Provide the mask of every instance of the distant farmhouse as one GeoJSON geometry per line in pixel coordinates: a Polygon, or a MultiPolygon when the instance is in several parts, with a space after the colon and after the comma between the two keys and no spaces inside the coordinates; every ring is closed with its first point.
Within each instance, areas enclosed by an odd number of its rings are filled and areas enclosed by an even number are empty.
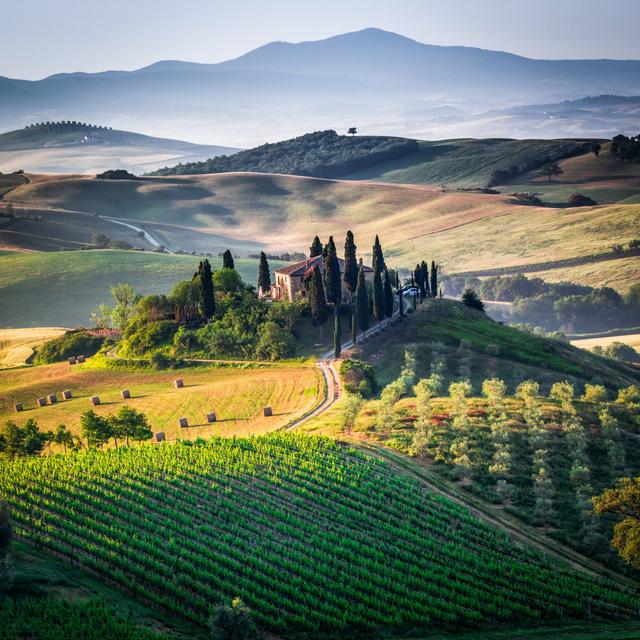
{"type": "MultiPolygon", "coordinates": [[[[271,289],[271,297],[276,300],[292,301],[297,297],[305,298],[307,295],[307,290],[305,286],[305,279],[313,267],[317,265],[322,273],[324,268],[323,261],[322,255],[303,260],[278,269],[274,271],[275,279],[275,284],[271,289]]],[[[346,289],[343,278],[345,261],[338,257],[340,269],[341,279],[343,286],[343,297],[346,297],[346,289]]],[[[368,266],[364,266],[365,279],[369,281],[373,280],[373,269],[368,266]]],[[[358,263],[362,266],[362,258],[358,263]]]]}

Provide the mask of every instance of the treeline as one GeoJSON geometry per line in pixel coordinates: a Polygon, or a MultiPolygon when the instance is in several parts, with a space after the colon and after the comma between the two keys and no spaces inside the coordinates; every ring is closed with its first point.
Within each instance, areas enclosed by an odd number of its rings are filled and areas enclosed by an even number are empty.
{"type": "Polygon", "coordinates": [[[332,178],[345,175],[365,168],[375,164],[398,158],[417,151],[419,146],[416,140],[391,137],[375,136],[341,136],[331,129],[307,134],[281,142],[263,145],[228,156],[220,156],[201,162],[181,164],[171,168],[167,167],[154,171],[152,175],[194,174],[243,171],[288,174],[326,178],[332,178]]]}
{"type": "Polygon", "coordinates": [[[459,296],[464,289],[471,288],[478,291],[483,299],[512,302],[511,317],[513,322],[534,325],[546,331],[561,331],[568,334],[604,331],[617,328],[637,326],[640,315],[640,284],[634,286],[623,296],[611,287],[596,288],[567,282],[548,283],[540,278],[530,278],[520,275],[489,277],[485,279],[450,277],[444,280],[447,292],[459,296]]]}
{"type": "Polygon", "coordinates": [[[610,154],[622,160],[633,160],[640,161],[640,134],[634,136],[628,137],[622,134],[619,134],[612,139],[612,143],[610,149],[610,154]]]}
{"type": "Polygon", "coordinates": [[[66,131],[70,129],[79,130],[112,130],[112,127],[103,126],[76,121],[48,121],[44,122],[36,123],[25,126],[25,129],[32,129],[36,128],[45,130],[49,132],[55,132],[66,131]]]}

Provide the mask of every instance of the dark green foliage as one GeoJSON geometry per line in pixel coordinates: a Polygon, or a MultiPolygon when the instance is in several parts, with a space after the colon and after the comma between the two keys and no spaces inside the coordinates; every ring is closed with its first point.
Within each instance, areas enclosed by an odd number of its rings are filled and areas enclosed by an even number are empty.
{"type": "Polygon", "coordinates": [[[153,173],[157,175],[194,174],[245,171],[279,173],[330,178],[348,174],[382,162],[402,157],[418,150],[420,145],[414,140],[391,137],[373,136],[348,137],[338,135],[333,129],[306,134],[296,138],[272,144],[266,144],[228,156],[220,156],[201,162],[180,164],[172,168],[164,168],[153,173]]]}
{"type": "Polygon", "coordinates": [[[139,180],[138,177],[123,169],[118,169],[114,170],[108,170],[96,175],[96,179],[113,180],[139,180]]]}
{"type": "Polygon", "coordinates": [[[169,320],[162,320],[145,324],[141,326],[131,334],[126,335],[123,346],[123,351],[128,354],[135,356],[143,356],[154,350],[170,345],[179,326],[174,322],[169,320]]]}
{"type": "Polygon", "coordinates": [[[217,607],[211,619],[211,640],[257,640],[258,634],[256,626],[251,616],[251,612],[238,597],[232,601],[231,605],[222,605],[217,607]]]}
{"type": "Polygon", "coordinates": [[[327,319],[329,311],[326,300],[322,275],[318,266],[314,265],[311,274],[309,294],[309,300],[311,315],[314,325],[318,326],[322,326],[327,319]]]}
{"type": "Polygon", "coordinates": [[[351,317],[351,339],[354,346],[356,344],[358,328],[357,319],[357,309],[356,305],[351,305],[350,311],[351,317]]]}
{"type": "Polygon", "coordinates": [[[25,456],[37,455],[43,450],[46,443],[51,440],[51,434],[41,432],[33,418],[29,418],[22,427],[18,426],[14,421],[7,421],[0,431],[0,454],[10,458],[25,456]]]}
{"type": "Polygon", "coordinates": [[[295,343],[294,336],[286,329],[273,320],[268,320],[260,325],[258,329],[258,340],[255,349],[255,354],[258,358],[275,361],[293,355],[295,348],[295,343]]]}
{"type": "Polygon", "coordinates": [[[365,278],[363,266],[358,271],[358,279],[356,291],[356,309],[357,325],[360,330],[364,332],[369,328],[369,303],[365,278]]]}
{"type": "Polygon", "coordinates": [[[382,250],[378,235],[375,236],[374,244],[372,250],[372,266],[375,272],[381,273],[386,267],[382,250]]]}
{"type": "Polygon", "coordinates": [[[383,286],[384,296],[384,309],[386,318],[391,318],[393,314],[394,301],[394,297],[393,290],[391,284],[389,273],[387,269],[385,269],[384,274],[383,286]]]}
{"type": "Polygon", "coordinates": [[[428,296],[430,292],[429,275],[429,266],[427,262],[423,260],[420,264],[420,268],[422,291],[422,296],[423,298],[428,296]]]}
{"type": "Polygon", "coordinates": [[[602,350],[604,356],[618,360],[637,363],[640,363],[640,355],[633,347],[621,342],[615,341],[602,350]]]}
{"type": "Polygon", "coordinates": [[[213,279],[211,266],[207,258],[205,260],[200,262],[197,274],[193,277],[197,279],[200,288],[201,300],[201,307],[202,315],[207,322],[213,317],[215,310],[215,301],[213,279]]]}
{"type": "Polygon", "coordinates": [[[213,274],[213,281],[215,290],[227,294],[243,290],[243,283],[240,275],[234,268],[224,268],[217,271],[213,274]]]}
{"type": "Polygon", "coordinates": [[[271,286],[271,279],[269,266],[266,255],[263,251],[260,254],[259,268],[258,281],[258,289],[262,291],[265,294],[270,290],[271,286]]]}
{"type": "Polygon", "coordinates": [[[462,303],[468,307],[481,311],[484,311],[484,304],[474,289],[467,289],[463,292],[462,299],[462,303]]]}
{"type": "Polygon", "coordinates": [[[385,297],[382,279],[382,275],[380,271],[376,270],[374,273],[373,282],[373,314],[376,320],[379,322],[383,320],[385,316],[385,297]]]}
{"type": "Polygon", "coordinates": [[[622,134],[619,134],[613,138],[610,150],[610,154],[622,160],[640,160],[640,135],[628,137],[622,134]]]}
{"type": "Polygon", "coordinates": [[[223,254],[223,268],[228,269],[235,269],[235,265],[233,256],[230,250],[228,248],[223,254]]]}
{"type": "Polygon", "coordinates": [[[431,262],[430,279],[430,293],[433,298],[438,297],[438,267],[434,261],[431,262]]]}
{"type": "Polygon", "coordinates": [[[112,435],[116,440],[124,439],[128,445],[130,439],[139,442],[150,439],[153,436],[145,414],[125,405],[114,415],[108,418],[109,424],[111,428],[112,435]]]}
{"type": "Polygon", "coordinates": [[[563,170],[561,166],[557,163],[550,163],[543,167],[540,173],[548,178],[549,182],[553,176],[557,176],[563,174],[563,170]]]}
{"type": "Polygon", "coordinates": [[[336,358],[340,357],[341,351],[341,315],[336,307],[334,310],[334,355],[336,358]]]}
{"type": "Polygon", "coordinates": [[[323,274],[326,296],[327,301],[332,304],[338,304],[342,298],[342,285],[340,271],[340,267],[337,255],[336,247],[332,236],[330,236],[326,248],[326,256],[324,260],[324,269],[323,274]]]}
{"type": "Polygon", "coordinates": [[[351,231],[347,231],[344,249],[344,281],[348,291],[353,294],[357,288],[358,266],[356,252],[357,248],[355,244],[353,233],[351,231]]]}
{"type": "Polygon", "coordinates": [[[316,256],[322,255],[323,250],[323,246],[318,236],[316,235],[313,240],[309,252],[309,258],[318,257],[316,256]]]}
{"type": "Polygon", "coordinates": [[[93,410],[88,410],[83,413],[80,420],[81,432],[82,436],[87,440],[87,446],[91,448],[97,448],[108,442],[111,438],[113,434],[109,420],[105,417],[97,415],[93,410]]]}
{"type": "Polygon", "coordinates": [[[104,341],[104,336],[92,335],[85,330],[72,330],[59,337],[46,342],[38,348],[35,360],[35,364],[46,364],[63,361],[69,358],[79,355],[91,356],[95,354],[101,347],[104,341]]]}
{"type": "MultiPolygon", "coordinates": [[[[170,303],[173,307],[174,314],[174,318],[177,323],[183,324],[201,321],[200,309],[201,305],[201,294],[199,282],[193,280],[179,282],[174,288],[169,296],[170,303]]],[[[127,333],[125,330],[125,338],[127,333]]]]}
{"type": "Polygon", "coordinates": [[[375,396],[378,391],[378,385],[376,379],[375,372],[372,366],[357,360],[346,359],[341,363],[340,374],[342,381],[347,392],[361,395],[365,398],[370,398],[375,396]]]}
{"type": "Polygon", "coordinates": [[[48,597],[16,597],[10,596],[0,605],[0,625],[2,640],[65,640],[69,639],[98,640],[165,640],[167,636],[161,635],[150,629],[139,628],[130,621],[107,607],[103,601],[96,598],[89,601],[74,601],[48,597]]]}

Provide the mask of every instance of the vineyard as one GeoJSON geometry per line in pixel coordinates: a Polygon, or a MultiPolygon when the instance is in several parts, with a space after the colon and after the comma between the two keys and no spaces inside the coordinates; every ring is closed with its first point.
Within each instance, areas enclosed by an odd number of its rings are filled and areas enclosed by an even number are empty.
{"type": "Polygon", "coordinates": [[[557,621],[624,619],[636,615],[637,597],[618,584],[570,571],[512,540],[506,534],[471,516],[465,508],[426,491],[418,482],[394,472],[385,463],[328,439],[283,433],[249,439],[215,439],[193,442],[0,461],[0,497],[8,502],[18,537],[65,557],[174,614],[205,627],[212,607],[238,596],[251,608],[258,626],[273,632],[363,630],[390,628],[469,629],[503,625],[528,626],[557,621]]]}

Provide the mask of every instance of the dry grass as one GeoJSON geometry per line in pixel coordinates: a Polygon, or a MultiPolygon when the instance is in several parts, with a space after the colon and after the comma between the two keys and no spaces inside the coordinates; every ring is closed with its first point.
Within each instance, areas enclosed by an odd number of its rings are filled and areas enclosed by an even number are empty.
{"type": "Polygon", "coordinates": [[[0,369],[19,366],[26,364],[28,359],[33,355],[34,349],[46,341],[58,337],[64,333],[67,329],[56,327],[39,327],[37,328],[0,329],[0,369]]]}
{"type": "Polygon", "coordinates": [[[571,345],[585,349],[591,349],[596,346],[606,347],[615,342],[621,342],[637,350],[640,350],[640,334],[636,333],[637,334],[627,334],[623,335],[584,339],[571,341],[571,345]]]}
{"type": "Polygon", "coordinates": [[[103,403],[94,410],[102,416],[114,413],[122,406],[128,405],[145,413],[154,431],[164,431],[168,439],[206,437],[212,435],[244,435],[264,433],[278,429],[310,409],[320,401],[324,387],[321,373],[317,367],[301,365],[277,366],[270,368],[198,368],[175,371],[113,371],[92,368],[90,364],[71,366],[64,363],[0,373],[0,423],[11,418],[21,423],[28,418],[34,418],[42,430],[50,430],[62,423],[79,435],[81,414],[91,408],[89,397],[97,394],[103,403]],[[35,398],[56,392],[59,400],[64,389],[73,391],[73,399],[37,409],[35,398]],[[217,414],[218,422],[210,425],[206,423],[205,414],[212,411],[217,414]],[[26,410],[18,415],[12,411],[14,402],[22,402],[26,410]],[[178,428],[178,417],[186,417],[192,427],[178,428]],[[177,378],[184,378],[185,388],[175,389],[172,381],[177,378]],[[273,407],[273,417],[263,418],[262,409],[266,406],[273,407]],[[128,400],[121,400],[121,389],[129,389],[132,397],[128,400]]]}

